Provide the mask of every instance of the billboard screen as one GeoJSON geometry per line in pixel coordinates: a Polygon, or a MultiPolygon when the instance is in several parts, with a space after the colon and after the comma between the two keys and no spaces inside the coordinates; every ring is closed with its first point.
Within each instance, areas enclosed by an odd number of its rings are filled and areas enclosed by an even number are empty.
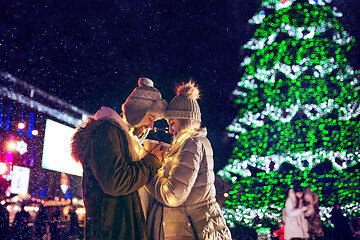
{"type": "Polygon", "coordinates": [[[75,162],[71,156],[71,149],[70,145],[72,136],[75,132],[75,129],[65,125],[49,119],[47,119],[46,122],[44,141],[42,161],[42,167],[45,169],[56,171],[78,176],[82,176],[83,169],[81,164],[75,162]]]}
{"type": "Polygon", "coordinates": [[[11,187],[11,193],[16,194],[21,194],[26,195],[28,192],[29,181],[30,173],[30,169],[25,167],[15,166],[13,166],[12,176],[11,187]]]}

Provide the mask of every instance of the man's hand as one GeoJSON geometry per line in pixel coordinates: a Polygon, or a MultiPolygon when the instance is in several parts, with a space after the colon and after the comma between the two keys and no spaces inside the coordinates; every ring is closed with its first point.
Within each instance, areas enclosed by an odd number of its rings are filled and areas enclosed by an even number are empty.
{"type": "Polygon", "coordinates": [[[164,160],[164,153],[168,150],[164,149],[166,150],[160,150],[160,149],[162,145],[160,142],[159,145],[158,143],[150,153],[154,155],[159,159],[162,164],[164,160]]]}

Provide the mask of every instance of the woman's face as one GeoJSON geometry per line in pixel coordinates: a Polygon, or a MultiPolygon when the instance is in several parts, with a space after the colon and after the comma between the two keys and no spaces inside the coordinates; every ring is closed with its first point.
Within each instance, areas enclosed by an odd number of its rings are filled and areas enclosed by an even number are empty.
{"type": "Polygon", "coordinates": [[[295,193],[297,198],[302,198],[303,196],[303,192],[297,192],[295,193]]]}
{"type": "Polygon", "coordinates": [[[175,137],[178,136],[178,135],[180,131],[180,121],[178,119],[174,118],[175,119],[169,119],[167,120],[169,125],[169,132],[175,136],[175,137]]]}

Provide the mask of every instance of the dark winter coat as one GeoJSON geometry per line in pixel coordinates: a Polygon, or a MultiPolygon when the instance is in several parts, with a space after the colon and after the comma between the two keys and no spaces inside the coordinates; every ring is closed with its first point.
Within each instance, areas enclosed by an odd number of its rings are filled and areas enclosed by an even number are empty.
{"type": "Polygon", "coordinates": [[[84,128],[79,129],[73,138],[72,148],[72,152],[82,163],[84,172],[83,173],[82,187],[86,212],[85,239],[124,239],[129,240],[134,239],[147,239],[147,231],[138,191],[155,173],[161,164],[156,156],[149,154],[139,161],[133,161],[129,147],[130,136],[124,126],[124,122],[110,120],[108,119],[91,120],[84,128]]]}

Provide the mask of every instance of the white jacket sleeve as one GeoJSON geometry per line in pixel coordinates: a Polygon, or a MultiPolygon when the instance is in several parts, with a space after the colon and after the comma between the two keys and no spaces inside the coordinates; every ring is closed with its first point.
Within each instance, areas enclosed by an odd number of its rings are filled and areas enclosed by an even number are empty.
{"type": "Polygon", "coordinates": [[[170,171],[167,178],[160,171],[148,185],[149,190],[153,193],[154,197],[160,202],[166,205],[171,207],[175,207],[179,206],[185,202],[189,195],[197,177],[200,166],[201,158],[201,151],[198,143],[195,139],[191,139],[191,138],[186,140],[182,147],[180,148],[180,152],[175,159],[172,160],[171,165],[170,171]]]}
{"type": "Polygon", "coordinates": [[[293,217],[298,216],[304,213],[302,211],[300,208],[295,208],[295,203],[289,199],[288,199],[285,204],[285,208],[286,214],[288,217],[293,217]]]}

